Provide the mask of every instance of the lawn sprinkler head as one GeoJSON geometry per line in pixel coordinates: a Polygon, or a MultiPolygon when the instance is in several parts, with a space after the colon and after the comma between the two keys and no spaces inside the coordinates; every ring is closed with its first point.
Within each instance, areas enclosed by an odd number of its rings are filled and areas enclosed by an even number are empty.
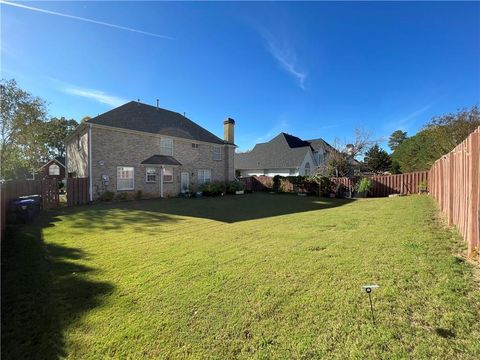
{"type": "Polygon", "coordinates": [[[372,318],[372,322],[374,326],[376,325],[375,321],[373,304],[372,302],[371,295],[370,295],[372,291],[380,287],[378,286],[380,285],[363,285],[362,288],[368,295],[370,304],[372,318]]]}

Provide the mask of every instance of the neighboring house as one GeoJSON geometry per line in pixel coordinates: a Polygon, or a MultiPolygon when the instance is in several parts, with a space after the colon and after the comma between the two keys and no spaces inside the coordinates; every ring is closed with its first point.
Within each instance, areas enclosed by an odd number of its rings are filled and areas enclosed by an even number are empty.
{"type": "Polygon", "coordinates": [[[63,180],[66,176],[65,157],[57,156],[47,162],[38,169],[35,175],[35,179],[57,178],[59,180],[63,180]]]}
{"type": "Polygon", "coordinates": [[[175,196],[182,192],[195,191],[201,184],[213,181],[234,181],[234,120],[229,118],[224,121],[224,141],[179,113],[137,102],[132,101],[80,124],[72,135],[67,138],[67,171],[69,177],[90,177],[90,199],[95,200],[105,191],[134,193],[140,189],[144,195],[154,197],[175,196]]]}
{"type": "Polygon", "coordinates": [[[327,157],[330,152],[336,150],[322,139],[304,140],[285,133],[281,133],[268,142],[256,144],[254,148],[248,152],[235,154],[235,166],[236,172],[243,176],[262,175],[273,176],[277,175],[286,176],[295,176],[299,175],[306,176],[313,175],[318,167],[324,165],[327,157]]]}

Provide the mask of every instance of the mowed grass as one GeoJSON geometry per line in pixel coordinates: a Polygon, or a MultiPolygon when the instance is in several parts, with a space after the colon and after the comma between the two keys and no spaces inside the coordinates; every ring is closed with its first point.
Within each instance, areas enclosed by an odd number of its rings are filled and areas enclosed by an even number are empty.
{"type": "Polygon", "coordinates": [[[14,229],[3,243],[2,262],[2,358],[87,358],[304,359],[332,358],[387,359],[411,358],[440,359],[478,359],[480,355],[480,295],[474,267],[462,260],[463,242],[456,233],[443,227],[431,198],[424,196],[357,200],[353,201],[284,195],[251,194],[221,198],[149,200],[72,208],[43,213],[33,224],[14,229]],[[377,326],[371,324],[368,298],[360,286],[372,283],[381,285],[373,294],[377,326]]]}

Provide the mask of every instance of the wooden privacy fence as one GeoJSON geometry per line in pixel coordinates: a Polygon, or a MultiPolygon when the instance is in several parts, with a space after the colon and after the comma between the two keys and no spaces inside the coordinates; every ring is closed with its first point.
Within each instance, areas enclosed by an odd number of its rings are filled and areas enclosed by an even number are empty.
{"type": "MultiPolygon", "coordinates": [[[[393,194],[415,194],[419,192],[421,183],[428,183],[429,171],[421,171],[405,174],[365,176],[372,180],[372,188],[369,193],[370,197],[384,197],[393,194]]],[[[241,178],[245,185],[246,190],[252,191],[271,190],[273,187],[273,178],[266,176],[253,176],[241,178]]],[[[354,191],[356,185],[362,177],[330,177],[331,183],[344,186],[347,191],[354,191]]],[[[308,183],[303,186],[299,185],[295,186],[288,181],[288,178],[284,178],[282,183],[281,190],[283,192],[305,191],[311,188],[308,183]]]]}
{"type": "MultiPolygon", "coordinates": [[[[393,194],[416,194],[420,192],[420,183],[428,184],[429,171],[420,171],[405,174],[385,175],[363,176],[372,180],[372,188],[369,192],[369,196],[374,197],[384,197],[393,194]]],[[[329,179],[336,184],[343,185],[348,190],[353,192],[357,183],[359,182],[362,177],[340,177],[338,178],[334,177],[329,179]]]]}
{"type": "Polygon", "coordinates": [[[474,256],[479,254],[480,244],[480,126],[472,133],[460,144],[449,153],[445,155],[434,163],[430,171],[430,175],[429,186],[430,192],[437,202],[442,212],[446,215],[449,225],[455,224],[466,241],[468,245],[468,252],[469,256],[474,256]]]}
{"type": "Polygon", "coordinates": [[[89,203],[89,195],[88,193],[89,189],[89,185],[88,178],[67,178],[67,184],[66,188],[67,194],[67,206],[81,205],[89,203]]]}
{"type": "Polygon", "coordinates": [[[54,178],[49,179],[37,180],[29,180],[7,181],[1,184],[0,191],[1,198],[0,201],[0,225],[1,227],[0,232],[2,233],[6,226],[6,222],[8,207],[11,200],[23,196],[38,195],[42,196],[42,207],[47,209],[59,207],[59,197],[58,180],[54,178]]]}

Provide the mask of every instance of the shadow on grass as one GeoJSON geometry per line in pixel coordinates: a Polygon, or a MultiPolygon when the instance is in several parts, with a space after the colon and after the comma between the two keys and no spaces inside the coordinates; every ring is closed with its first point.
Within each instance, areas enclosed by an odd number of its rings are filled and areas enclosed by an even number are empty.
{"type": "Polygon", "coordinates": [[[157,225],[162,222],[182,222],[180,216],[209,219],[229,223],[251,220],[331,208],[346,205],[356,200],[350,199],[335,199],[310,196],[303,197],[291,194],[277,194],[255,193],[238,196],[231,196],[208,198],[183,198],[157,199],[123,202],[97,204],[93,206],[68,209],[63,213],[76,212],[73,226],[80,229],[93,228],[100,228],[106,230],[118,229],[124,226],[137,227],[139,231],[148,231],[148,225],[157,225]],[[125,210],[121,212],[112,212],[112,209],[125,210]],[[139,210],[133,213],[128,210],[139,210]]]}
{"type": "Polygon", "coordinates": [[[11,227],[2,241],[2,288],[1,299],[2,303],[1,352],[3,359],[39,358],[50,359],[61,358],[67,355],[65,351],[64,331],[85,312],[101,304],[102,298],[112,292],[114,287],[109,283],[93,281],[89,277],[97,270],[75,262],[87,256],[82,250],[69,247],[44,243],[41,234],[42,227],[52,226],[50,212],[44,212],[33,225],[11,227]]]}

